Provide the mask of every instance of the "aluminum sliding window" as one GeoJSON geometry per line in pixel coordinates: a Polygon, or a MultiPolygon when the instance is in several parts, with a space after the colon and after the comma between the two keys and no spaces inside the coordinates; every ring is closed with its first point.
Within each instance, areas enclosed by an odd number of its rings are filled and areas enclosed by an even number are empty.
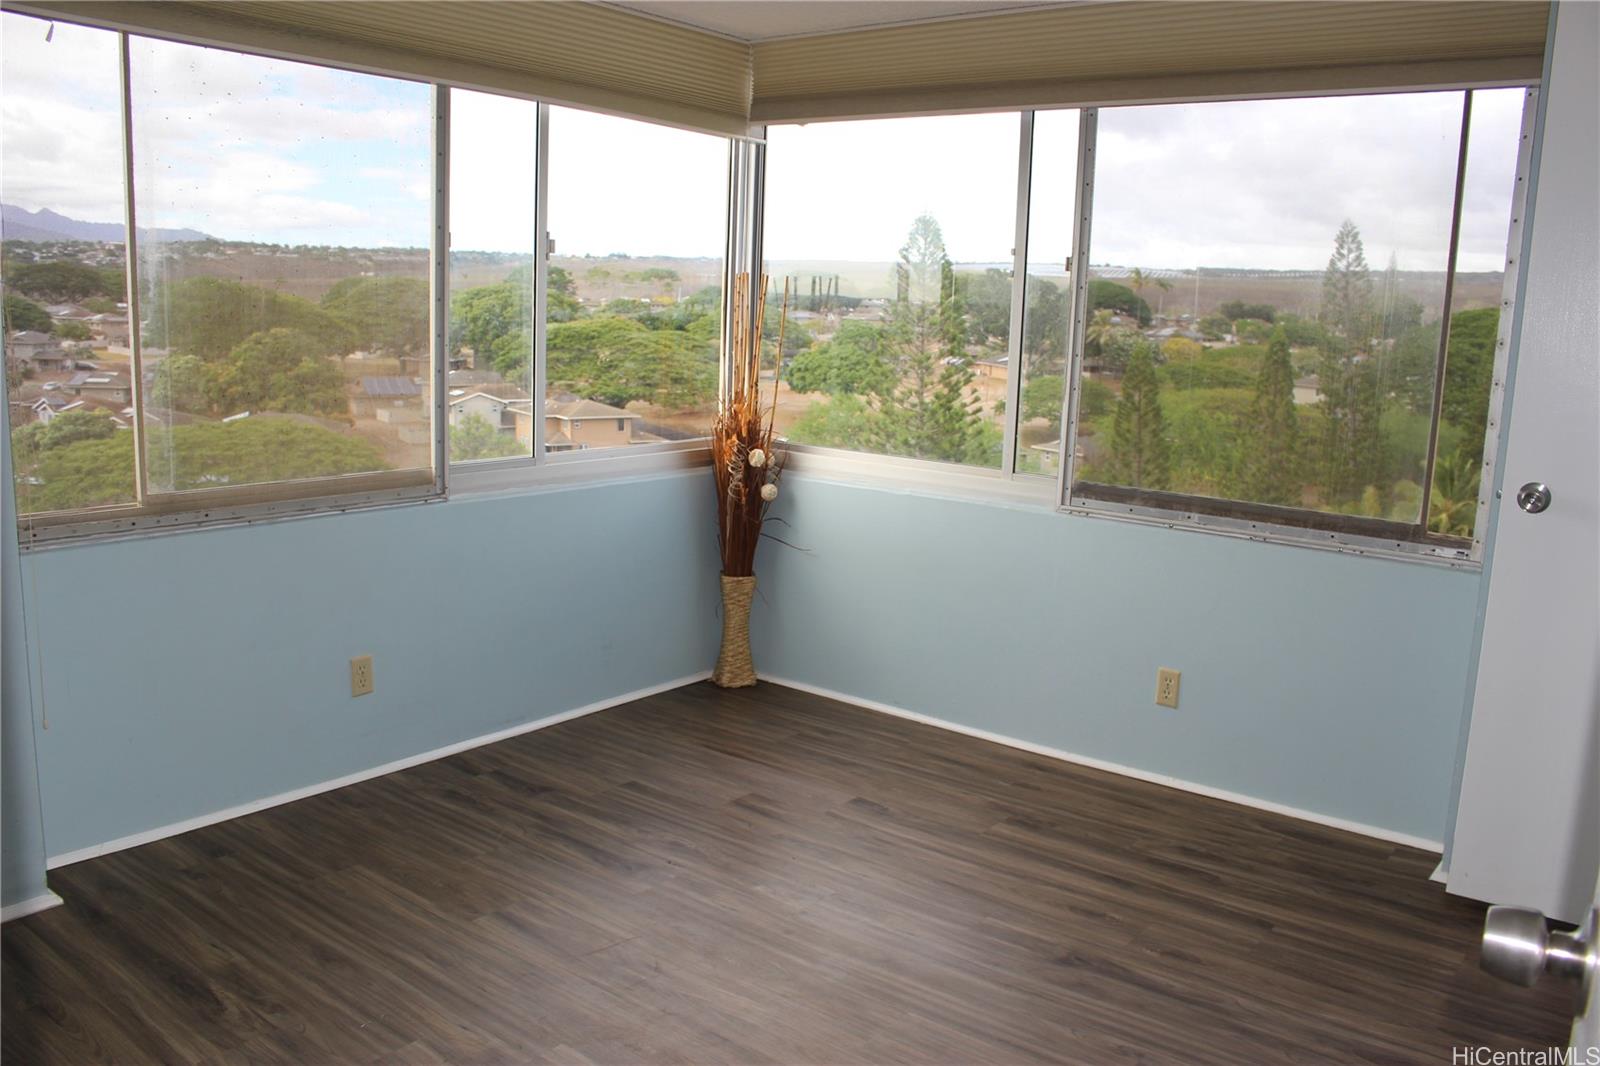
{"type": "Polygon", "coordinates": [[[1020,484],[1055,476],[1066,509],[1470,564],[1488,482],[1515,276],[1507,258],[1525,180],[1534,91],[1512,88],[1028,112],[1018,113],[769,126],[765,250],[770,272],[799,279],[799,324],[784,351],[779,424],[798,445],[980,465],[1020,484]],[[915,228],[897,260],[853,250],[903,212],[923,227],[937,205],[939,280],[926,304],[936,363],[920,376],[902,309],[915,307],[915,228]],[[978,449],[939,450],[899,431],[921,410],[934,441],[969,423],[991,435],[978,449]]]}
{"type": "Polygon", "coordinates": [[[1257,534],[1272,531],[1363,548],[1410,546],[1448,559],[1472,557],[1501,307],[1507,298],[1506,252],[1527,91],[1506,89],[1101,109],[1086,125],[1093,137],[1086,174],[1084,313],[1076,337],[1065,502],[1072,507],[1182,521],[1257,534]]]}
{"type": "Polygon", "coordinates": [[[711,419],[720,379],[724,278],[735,230],[752,242],[746,211],[759,152],[729,139],[504,96],[4,14],[4,150],[6,350],[23,543],[370,505],[443,495],[449,463],[515,479],[548,462],[693,449],[711,419]],[[640,160],[654,160],[651,181],[638,183],[640,160]]]}
{"type": "Polygon", "coordinates": [[[444,108],[430,85],[7,15],[5,19],[4,237],[8,376],[19,505],[25,541],[409,498],[441,492],[433,368],[441,334],[434,264],[441,252],[444,108]]]}
{"type": "MultiPolygon", "coordinates": [[[[794,296],[784,340],[777,426],[793,442],[1000,470],[1003,458],[1011,357],[1010,332],[1019,181],[1018,114],[1002,113],[769,127],[763,251],[776,293],[787,277],[794,296]]],[[[769,296],[769,333],[776,342],[775,298],[769,296]]]]}

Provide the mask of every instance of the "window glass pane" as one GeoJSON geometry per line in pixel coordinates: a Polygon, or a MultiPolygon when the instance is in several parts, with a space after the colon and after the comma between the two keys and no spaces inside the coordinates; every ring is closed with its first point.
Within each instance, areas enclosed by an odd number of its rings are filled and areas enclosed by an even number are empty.
{"type": "Polygon", "coordinates": [[[429,264],[432,210],[431,89],[425,85],[135,37],[130,43],[136,205],[141,232],[139,274],[146,374],[146,452],[150,490],[159,492],[431,466],[429,264]]]}
{"type": "Polygon", "coordinates": [[[3,119],[0,123],[1,279],[4,285],[5,357],[18,511],[23,514],[130,502],[135,498],[131,413],[127,391],[129,361],[124,256],[124,206],[118,43],[115,33],[7,13],[0,16],[3,39],[3,119]]]}
{"type": "MultiPolygon", "coordinates": [[[[1037,111],[1034,122],[1028,240],[1027,284],[1022,351],[1022,412],[1017,443],[1016,468],[1020,473],[1056,475],[1059,467],[1061,419],[1065,388],[1065,369],[1071,325],[1072,281],[1067,268],[1076,236],[1074,221],[1079,123],[1078,110],[1037,111]]],[[[1091,414],[1104,404],[1103,392],[1097,388],[1084,397],[1091,414]]]]}
{"type": "Polygon", "coordinates": [[[1525,90],[1503,89],[1473,92],[1466,173],[1436,467],[1430,502],[1429,528],[1433,532],[1466,537],[1474,535],[1503,287],[1508,232],[1514,192],[1525,90]]]}
{"type": "Polygon", "coordinates": [[[704,437],[713,418],[717,391],[723,260],[727,229],[728,142],[722,138],[555,106],[550,116],[549,227],[555,247],[550,266],[544,423],[546,450],[556,452],[618,447],[704,437]]]}
{"type": "Polygon", "coordinates": [[[453,462],[533,455],[533,273],[536,238],[535,199],[537,136],[537,104],[527,101],[452,88],[450,113],[451,355],[448,379],[449,458],[453,462]]]}
{"type": "Polygon", "coordinates": [[[1090,294],[1083,385],[1108,401],[1081,423],[1077,480],[1412,522],[1419,522],[1464,94],[1452,92],[1103,109],[1099,116],[1093,213],[1090,294]]]}
{"type": "Polygon", "coordinates": [[[777,427],[796,442],[992,467],[1000,464],[1015,220],[1019,117],[1016,113],[828,123],[769,127],[765,252],[775,285],[786,275],[802,298],[787,338],[777,427]]]}

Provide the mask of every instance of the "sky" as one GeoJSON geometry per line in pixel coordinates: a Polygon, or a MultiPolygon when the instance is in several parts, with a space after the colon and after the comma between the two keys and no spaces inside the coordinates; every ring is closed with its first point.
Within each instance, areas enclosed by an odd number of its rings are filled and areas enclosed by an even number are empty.
{"type": "MultiPolygon", "coordinates": [[[[1348,217],[1362,230],[1369,263],[1381,270],[1393,252],[1400,270],[1442,270],[1448,241],[1463,94],[1456,92],[1099,109],[1091,263],[1179,270],[1200,266],[1319,270],[1325,265],[1338,227],[1348,217]]],[[[1013,244],[1020,119],[1014,114],[819,123],[770,129],[765,252],[780,260],[892,260],[917,214],[930,213],[940,222],[951,257],[958,262],[1008,262],[1013,244]]],[[[1503,266],[1523,93],[1514,89],[1475,93],[1460,255],[1461,270],[1500,270],[1503,266]]],[[[1060,264],[1072,246],[1078,111],[1049,111],[1036,114],[1029,240],[1029,261],[1060,264]]]]}
{"type": "MultiPolygon", "coordinates": [[[[1358,223],[1373,268],[1443,269],[1461,109],[1460,92],[1100,109],[1092,263],[1179,270],[1201,266],[1320,270],[1343,218],[1358,223]]],[[[141,226],[195,228],[224,239],[361,246],[426,245],[430,229],[430,88],[422,84],[135,38],[132,50],[136,179],[141,226]]],[[[770,259],[892,261],[918,213],[933,214],[957,263],[1008,262],[1014,241],[1020,116],[995,114],[785,126],[769,129],[766,253],[770,259]]],[[[728,145],[722,138],[556,107],[551,119],[550,228],[559,255],[720,256],[723,249],[728,145]]],[[[109,32],[58,24],[7,13],[0,17],[0,198],[92,221],[116,221],[122,214],[116,37],[109,32]]],[[[452,103],[451,244],[456,249],[528,253],[533,249],[534,105],[457,90],[452,103]]],[[[1501,270],[1523,95],[1520,89],[1476,93],[1459,264],[1463,270],[1501,270]]],[[[1039,112],[1033,158],[1029,261],[1060,264],[1071,247],[1078,113],[1039,112]]]]}

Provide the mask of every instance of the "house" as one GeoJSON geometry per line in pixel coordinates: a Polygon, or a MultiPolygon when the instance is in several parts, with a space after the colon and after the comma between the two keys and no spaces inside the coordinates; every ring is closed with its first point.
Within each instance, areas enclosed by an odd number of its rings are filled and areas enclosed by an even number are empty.
{"type": "Polygon", "coordinates": [[[447,372],[447,387],[453,390],[477,386],[502,384],[505,380],[499,372],[489,369],[452,369],[447,372]]]}
{"type": "Polygon", "coordinates": [[[997,357],[975,360],[972,365],[975,374],[978,378],[1003,381],[1008,377],[1009,356],[997,356],[997,357]]]}
{"type": "Polygon", "coordinates": [[[352,412],[358,416],[375,416],[375,412],[384,408],[398,408],[418,405],[423,394],[423,389],[413,378],[404,376],[372,376],[359,378],[358,392],[351,398],[352,412]]]}
{"type": "Polygon", "coordinates": [[[130,340],[130,329],[127,315],[123,313],[98,313],[83,320],[94,335],[102,339],[107,346],[121,348],[126,347],[130,340]]]}
{"type": "Polygon", "coordinates": [[[26,405],[32,419],[44,424],[48,423],[65,410],[82,407],[82,400],[74,401],[58,394],[48,394],[26,405]]]}
{"type": "Polygon", "coordinates": [[[516,426],[515,417],[509,405],[530,400],[527,392],[518,386],[505,383],[483,385],[476,388],[452,387],[449,391],[448,407],[450,426],[457,426],[466,418],[476,416],[509,435],[514,434],[516,426]]]}
{"type": "Polygon", "coordinates": [[[1322,398],[1320,390],[1320,380],[1316,374],[1309,374],[1296,379],[1293,384],[1293,403],[1297,405],[1308,405],[1320,402],[1322,398]]]}
{"type": "Polygon", "coordinates": [[[132,393],[128,375],[120,371],[89,370],[75,372],[62,386],[67,391],[82,398],[104,400],[121,406],[130,402],[132,393]]]}
{"type": "MultiPolygon", "coordinates": [[[[621,408],[566,393],[549,396],[544,408],[545,446],[548,451],[568,451],[615,447],[657,442],[661,438],[639,431],[640,415],[621,408]]],[[[532,426],[531,401],[513,401],[507,405],[514,422],[516,440],[526,444],[532,443],[532,426]]]]}
{"type": "Polygon", "coordinates": [[[9,356],[21,361],[36,372],[56,372],[67,369],[70,357],[57,339],[50,335],[39,331],[26,330],[14,332],[7,338],[6,349],[9,356]]]}

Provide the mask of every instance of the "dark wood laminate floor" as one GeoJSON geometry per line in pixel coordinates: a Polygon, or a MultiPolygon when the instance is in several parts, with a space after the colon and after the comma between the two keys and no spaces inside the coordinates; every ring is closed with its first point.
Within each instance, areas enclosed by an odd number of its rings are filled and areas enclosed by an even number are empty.
{"type": "Polygon", "coordinates": [[[228,823],[56,871],[51,881],[68,905],[4,926],[2,1055],[8,1064],[119,1062],[469,1063],[798,1062],[1449,1062],[1452,1045],[1543,1046],[1566,1040],[1565,991],[1519,992],[1476,971],[1480,910],[1427,881],[1433,855],[1058,762],[768,685],[729,694],[701,684],[228,823]]]}

